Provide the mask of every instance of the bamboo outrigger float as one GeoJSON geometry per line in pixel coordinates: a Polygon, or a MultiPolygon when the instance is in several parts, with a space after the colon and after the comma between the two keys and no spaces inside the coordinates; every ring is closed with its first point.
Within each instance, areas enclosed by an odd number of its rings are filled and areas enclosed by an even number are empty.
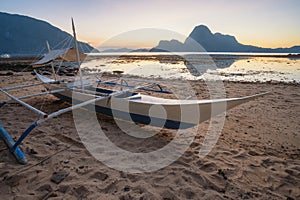
{"type": "MultiPolygon", "coordinates": [[[[172,129],[182,129],[191,127],[211,118],[213,116],[221,113],[236,106],[249,101],[266,94],[265,93],[239,98],[218,99],[206,100],[184,100],[160,98],[141,94],[136,92],[136,90],[143,90],[164,93],[171,93],[165,90],[159,85],[155,83],[149,83],[137,86],[127,84],[125,80],[120,78],[112,81],[103,81],[99,80],[95,82],[96,86],[88,81],[83,79],[80,64],[82,55],[78,50],[75,30],[73,20],[72,23],[75,45],[75,49],[72,50],[75,56],[79,69],[80,81],[70,82],[57,80],[55,74],[53,79],[44,76],[35,71],[38,79],[42,82],[5,88],[0,88],[0,92],[10,98],[0,104],[0,108],[11,102],[16,102],[36,113],[41,117],[31,124],[21,135],[15,142],[9,134],[0,123],[0,134],[6,143],[10,151],[21,164],[26,164],[26,158],[19,146],[22,142],[35,127],[47,120],[73,110],[83,107],[95,109],[98,112],[103,113],[121,119],[142,124],[167,128],[172,129]],[[72,104],[71,106],[52,113],[48,114],[38,109],[23,101],[23,99],[39,96],[51,94],[72,104]],[[17,97],[10,94],[9,91],[22,88],[38,86],[43,84],[48,91],[35,94],[30,94],[25,96],[17,97]],[[150,116],[149,111],[155,105],[163,106],[165,112],[165,116],[158,115],[150,116]],[[119,86],[126,89],[122,90],[112,90],[98,86],[101,84],[119,86]],[[212,113],[212,106],[221,107],[212,113]],[[182,110],[189,113],[188,115],[182,116],[182,110]],[[157,86],[159,89],[153,89],[153,86],[157,86]],[[125,109],[123,105],[129,105],[125,109]]],[[[50,52],[41,60],[35,63],[37,65],[48,63],[56,58],[65,59],[62,55],[66,55],[69,51],[64,49],[63,51],[50,52]]],[[[55,72],[54,68],[52,67],[53,72],[55,72]]]]}

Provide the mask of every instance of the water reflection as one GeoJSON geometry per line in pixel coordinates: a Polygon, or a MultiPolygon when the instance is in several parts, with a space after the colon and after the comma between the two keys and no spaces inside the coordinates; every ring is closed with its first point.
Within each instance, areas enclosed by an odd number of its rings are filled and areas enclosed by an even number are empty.
{"type": "Polygon", "coordinates": [[[116,55],[96,56],[88,58],[82,65],[83,68],[96,72],[111,72],[115,70],[120,70],[124,71],[124,74],[133,75],[144,77],[185,79],[192,80],[202,79],[204,75],[208,74],[214,76],[220,76],[222,80],[239,81],[257,81],[264,82],[271,81],[294,82],[300,82],[300,59],[281,57],[260,57],[233,55],[215,55],[211,57],[208,55],[191,54],[179,55],[163,55],[150,55],[144,54],[142,55],[116,55]]]}
{"type": "Polygon", "coordinates": [[[225,68],[229,67],[238,59],[243,59],[232,56],[212,56],[212,57],[208,55],[187,55],[183,57],[185,58],[185,60],[184,64],[190,73],[194,76],[200,76],[207,72],[209,70],[215,70],[219,68],[225,68]]]}

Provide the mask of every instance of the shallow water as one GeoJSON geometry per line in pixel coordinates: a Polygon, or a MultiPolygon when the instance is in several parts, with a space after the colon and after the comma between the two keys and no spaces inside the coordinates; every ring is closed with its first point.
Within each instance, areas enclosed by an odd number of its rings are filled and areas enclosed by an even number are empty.
{"type": "Polygon", "coordinates": [[[116,70],[124,71],[124,74],[133,75],[150,78],[158,78],[194,80],[208,78],[227,80],[231,81],[264,82],[272,81],[287,82],[295,82],[300,83],[300,59],[296,59],[281,57],[271,57],[271,54],[267,57],[258,55],[252,56],[238,55],[230,54],[214,55],[210,56],[206,54],[182,54],[178,55],[164,54],[152,54],[150,53],[136,54],[131,53],[126,55],[91,55],[82,65],[82,67],[92,72],[112,72],[116,70]]]}
{"type": "Polygon", "coordinates": [[[270,81],[291,82],[300,82],[300,60],[292,60],[288,58],[280,58],[258,57],[253,57],[253,58],[237,60],[231,65],[229,67],[212,71],[208,71],[208,73],[213,73],[218,72],[223,80],[238,81],[247,81],[251,82],[255,81],[264,82],[270,81]]]}

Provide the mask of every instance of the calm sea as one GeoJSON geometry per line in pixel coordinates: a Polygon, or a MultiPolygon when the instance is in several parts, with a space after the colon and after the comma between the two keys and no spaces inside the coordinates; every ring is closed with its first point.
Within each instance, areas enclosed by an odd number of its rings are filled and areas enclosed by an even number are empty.
{"type": "Polygon", "coordinates": [[[187,80],[210,79],[208,78],[234,81],[261,82],[295,82],[300,83],[300,60],[299,56],[289,56],[283,53],[270,54],[266,53],[185,53],[138,53],[133,52],[129,53],[104,53],[90,54],[81,66],[93,73],[112,72],[117,70],[122,71],[126,74],[150,78],[183,79],[187,80]]]}

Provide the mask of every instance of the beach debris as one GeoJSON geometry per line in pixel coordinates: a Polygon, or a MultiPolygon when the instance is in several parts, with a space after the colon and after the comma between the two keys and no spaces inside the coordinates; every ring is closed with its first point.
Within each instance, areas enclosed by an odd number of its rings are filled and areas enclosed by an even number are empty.
{"type": "Polygon", "coordinates": [[[20,181],[23,177],[23,175],[16,175],[12,176],[7,176],[9,177],[5,179],[5,183],[11,187],[14,187],[19,185],[20,183],[20,181]]]}
{"type": "Polygon", "coordinates": [[[38,152],[31,148],[26,147],[26,152],[30,155],[34,154],[38,154],[38,152]]]}
{"type": "Polygon", "coordinates": [[[57,184],[61,183],[69,174],[68,172],[64,171],[57,171],[59,172],[55,172],[52,174],[51,181],[57,184]]]}
{"type": "Polygon", "coordinates": [[[75,189],[76,196],[80,199],[84,199],[88,196],[89,192],[89,190],[84,186],[79,186],[79,187],[75,189]]]}
{"type": "Polygon", "coordinates": [[[127,184],[124,188],[125,193],[126,192],[130,191],[130,186],[128,185],[127,184]]]}
{"type": "Polygon", "coordinates": [[[218,170],[218,174],[222,176],[224,179],[225,180],[227,180],[228,179],[224,171],[225,170],[219,169],[218,170]]]}
{"type": "Polygon", "coordinates": [[[57,191],[61,192],[62,193],[66,193],[70,188],[70,186],[68,185],[60,185],[57,191]]]}
{"type": "Polygon", "coordinates": [[[14,73],[10,71],[9,71],[5,73],[0,73],[0,76],[9,76],[14,75],[14,73]]]}
{"type": "Polygon", "coordinates": [[[115,75],[120,76],[125,72],[122,70],[114,70],[113,73],[115,75]]]}
{"type": "Polygon", "coordinates": [[[294,200],[294,198],[288,196],[286,199],[289,200],[294,200]]]}
{"type": "MultiPolygon", "coordinates": [[[[134,198],[131,196],[131,195],[127,193],[127,194],[120,197],[119,199],[122,200],[129,200],[134,198]]],[[[142,199],[141,197],[140,199],[142,199]]]]}
{"type": "Polygon", "coordinates": [[[104,173],[100,172],[95,172],[94,174],[90,176],[90,178],[94,178],[99,180],[104,181],[108,178],[108,175],[104,173]]]}
{"type": "Polygon", "coordinates": [[[37,191],[41,191],[41,192],[45,191],[49,192],[53,191],[53,190],[50,184],[46,184],[41,186],[37,189],[37,191]]]}
{"type": "Polygon", "coordinates": [[[69,162],[69,160],[67,159],[63,161],[64,164],[68,164],[69,162]]]}

